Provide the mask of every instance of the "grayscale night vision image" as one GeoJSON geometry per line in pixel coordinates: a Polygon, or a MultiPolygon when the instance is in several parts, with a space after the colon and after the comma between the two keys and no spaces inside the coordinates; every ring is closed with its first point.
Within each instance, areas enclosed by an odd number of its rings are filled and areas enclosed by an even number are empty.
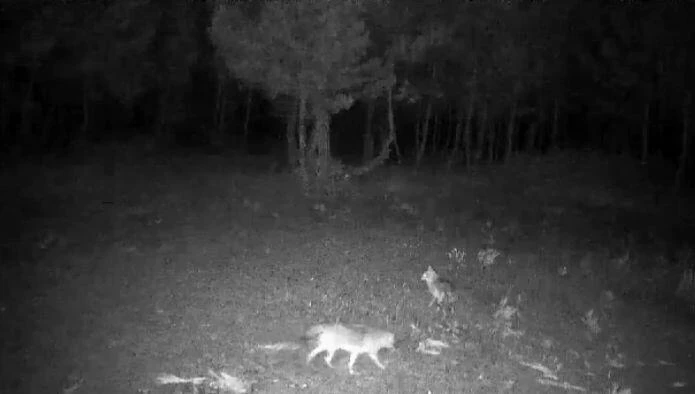
{"type": "Polygon", "coordinates": [[[695,393],[695,1],[498,0],[0,0],[0,394],[441,393],[617,393],[695,393]]]}

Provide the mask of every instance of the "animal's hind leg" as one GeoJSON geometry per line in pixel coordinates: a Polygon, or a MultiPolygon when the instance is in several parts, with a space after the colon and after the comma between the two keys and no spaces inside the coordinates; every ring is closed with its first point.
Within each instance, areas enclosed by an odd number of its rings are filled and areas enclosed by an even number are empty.
{"type": "Polygon", "coordinates": [[[306,363],[309,364],[310,364],[313,358],[317,355],[325,350],[321,346],[317,347],[313,350],[307,355],[306,363]]]}
{"type": "Polygon", "coordinates": [[[332,364],[332,360],[335,352],[335,350],[328,350],[326,355],[324,359],[325,359],[326,364],[331,368],[333,368],[332,364]]]}
{"type": "Polygon", "coordinates": [[[380,361],[377,353],[371,353],[369,355],[370,357],[381,369],[385,369],[385,367],[380,361]]]}
{"type": "Polygon", "coordinates": [[[359,355],[359,353],[358,353],[354,352],[356,353],[351,353],[350,356],[348,364],[348,369],[350,374],[352,375],[356,375],[356,373],[354,371],[354,365],[359,355]]]}

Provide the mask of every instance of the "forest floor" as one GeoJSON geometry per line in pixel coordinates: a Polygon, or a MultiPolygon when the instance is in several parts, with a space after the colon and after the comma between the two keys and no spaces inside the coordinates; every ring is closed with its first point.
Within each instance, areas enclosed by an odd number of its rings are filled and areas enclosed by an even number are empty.
{"type": "Polygon", "coordinates": [[[342,185],[336,198],[320,200],[305,199],[289,174],[269,172],[263,158],[245,160],[192,154],[156,155],[136,159],[120,158],[113,169],[96,161],[25,166],[3,173],[0,293],[0,393],[195,393],[234,392],[233,385],[258,393],[630,393],[693,392],[695,364],[695,318],[687,303],[673,297],[689,259],[689,248],[695,236],[695,218],[682,199],[659,195],[657,186],[628,162],[581,153],[536,158],[520,158],[505,166],[490,166],[469,174],[427,170],[418,175],[406,168],[385,168],[342,185]],[[336,321],[366,324],[392,331],[402,342],[396,350],[380,352],[385,371],[362,355],[355,366],[358,375],[347,374],[347,353],[338,353],[332,370],[319,357],[306,366],[307,346],[298,339],[310,325],[336,321]],[[447,315],[428,305],[431,297],[420,277],[429,265],[454,283],[458,297],[454,312],[447,315]],[[417,349],[428,337],[450,345],[434,355],[417,349]],[[157,384],[165,376],[182,378],[181,383],[157,384]],[[220,388],[227,373],[227,389],[220,388]],[[494,260],[483,256],[500,253],[494,260]]]}

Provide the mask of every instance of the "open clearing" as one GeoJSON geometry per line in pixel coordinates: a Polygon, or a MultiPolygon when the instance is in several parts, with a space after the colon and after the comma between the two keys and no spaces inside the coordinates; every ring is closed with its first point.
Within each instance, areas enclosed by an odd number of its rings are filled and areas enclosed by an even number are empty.
{"type": "Polygon", "coordinates": [[[151,156],[132,161],[122,158],[111,176],[99,162],[24,167],[3,174],[0,316],[0,393],[209,393],[226,391],[193,384],[156,385],[156,378],[164,373],[189,378],[224,372],[246,383],[250,393],[559,393],[567,392],[632,393],[693,392],[695,333],[690,305],[673,297],[689,258],[695,222],[683,200],[661,197],[628,165],[580,153],[536,160],[521,159],[507,167],[490,167],[469,175],[426,170],[417,175],[404,168],[381,169],[363,179],[351,179],[332,200],[305,199],[289,174],[268,172],[262,158],[244,160],[202,155],[151,156]],[[310,366],[304,363],[308,348],[298,339],[309,325],[337,321],[368,324],[392,331],[403,341],[396,351],[379,353],[387,369],[380,370],[364,355],[356,363],[357,376],[347,374],[347,354],[339,353],[331,370],[319,356],[310,366]],[[420,277],[429,264],[454,283],[459,300],[449,316],[429,306],[430,296],[420,277]],[[450,344],[437,356],[416,351],[418,344],[429,337],[450,344]],[[481,249],[501,253],[486,267],[477,256],[481,249]],[[262,345],[297,342],[301,348],[270,351],[262,345]]]}

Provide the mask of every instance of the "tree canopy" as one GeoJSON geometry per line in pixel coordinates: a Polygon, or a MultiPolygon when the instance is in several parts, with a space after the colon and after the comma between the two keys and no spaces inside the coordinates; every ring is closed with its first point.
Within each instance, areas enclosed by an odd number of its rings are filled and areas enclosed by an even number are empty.
{"type": "Polygon", "coordinates": [[[270,122],[253,116],[253,108],[277,107],[265,114],[280,114],[288,130],[287,146],[322,157],[324,168],[330,158],[335,114],[369,112],[369,120],[386,126],[353,127],[340,138],[364,139],[363,147],[404,143],[406,155],[445,151],[452,164],[462,159],[470,166],[473,154],[495,161],[527,146],[542,150],[563,145],[590,145],[611,151],[634,152],[645,160],[651,153],[662,152],[673,158],[681,156],[683,126],[692,111],[686,100],[693,90],[691,49],[695,43],[691,16],[694,10],[691,2],[613,2],[564,0],[549,2],[513,1],[464,2],[451,0],[346,2],[341,0],[162,2],[158,0],[125,0],[117,2],[53,1],[4,2],[1,11],[4,52],[0,61],[1,137],[6,146],[35,147],[78,129],[82,138],[96,138],[117,129],[137,127],[166,138],[170,133],[199,133],[201,128],[232,134],[243,128],[244,138],[254,138],[253,122],[270,122]]]}

